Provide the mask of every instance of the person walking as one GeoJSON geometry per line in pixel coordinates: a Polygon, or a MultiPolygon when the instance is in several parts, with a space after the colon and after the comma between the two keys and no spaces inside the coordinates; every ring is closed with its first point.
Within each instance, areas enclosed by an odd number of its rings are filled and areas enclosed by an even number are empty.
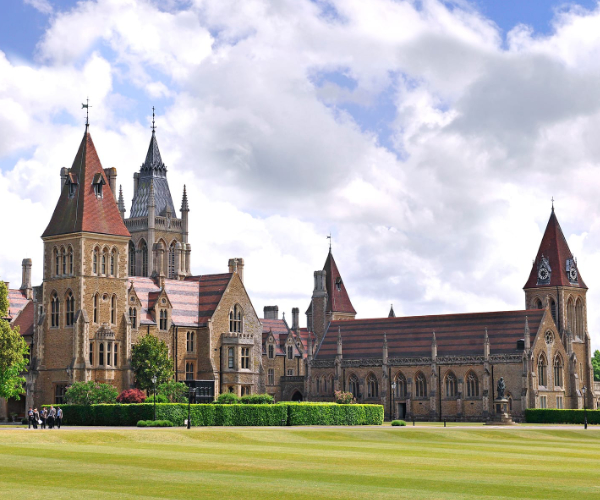
{"type": "Polygon", "coordinates": [[[47,415],[47,410],[44,408],[43,408],[40,415],[41,422],[41,429],[46,429],[47,415]]]}
{"type": "Polygon", "coordinates": [[[33,420],[34,416],[33,415],[33,410],[31,406],[28,411],[28,429],[32,429],[31,428],[33,424],[33,420]]]}
{"type": "Polygon", "coordinates": [[[49,429],[53,429],[55,422],[56,411],[52,404],[48,413],[48,427],[49,429]]]}
{"type": "Polygon", "coordinates": [[[56,410],[56,424],[58,429],[60,429],[60,428],[62,421],[63,414],[62,409],[59,408],[61,407],[57,407],[56,410]]]}
{"type": "Polygon", "coordinates": [[[37,429],[38,424],[40,421],[40,415],[37,408],[35,408],[33,412],[33,425],[34,429],[37,429]]]}

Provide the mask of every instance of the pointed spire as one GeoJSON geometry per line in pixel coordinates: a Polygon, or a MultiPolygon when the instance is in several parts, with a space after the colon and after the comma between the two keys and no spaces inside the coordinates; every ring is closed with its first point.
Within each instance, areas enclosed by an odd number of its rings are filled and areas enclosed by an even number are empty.
{"type": "Polygon", "coordinates": [[[524,338],[524,346],[526,350],[530,350],[530,331],[528,321],[528,316],[525,317],[524,338]]]}
{"type": "Polygon", "coordinates": [[[342,355],[342,341],[341,330],[339,326],[338,325],[338,330],[337,349],[337,355],[340,356],[342,355]]]}
{"type": "Polygon", "coordinates": [[[396,317],[395,312],[393,306],[393,304],[391,304],[391,307],[388,316],[390,318],[394,318],[396,317]]]}
{"type": "Polygon", "coordinates": [[[72,165],[68,173],[69,183],[63,184],[60,196],[54,212],[48,225],[42,236],[43,237],[82,232],[96,233],[123,236],[131,236],[123,222],[112,194],[107,190],[103,193],[102,186],[107,185],[108,181],[87,127],[72,165]]]}
{"type": "Polygon", "coordinates": [[[431,355],[433,361],[434,359],[434,362],[437,358],[437,343],[435,331],[433,331],[432,336],[431,355]]]}
{"type": "Polygon", "coordinates": [[[356,312],[350,300],[349,296],[334,258],[331,252],[329,252],[323,270],[326,274],[325,279],[326,288],[328,296],[327,309],[327,313],[341,313],[355,316],[356,312]]]}
{"type": "Polygon", "coordinates": [[[126,210],[125,207],[124,198],[123,196],[122,185],[120,185],[119,190],[118,205],[119,211],[122,215],[122,219],[123,218],[126,210]]]}
{"type": "Polygon", "coordinates": [[[186,185],[184,185],[182,201],[181,210],[181,212],[188,211],[189,213],[189,208],[187,195],[186,190],[186,185]]]}
{"type": "Polygon", "coordinates": [[[487,326],[485,329],[484,344],[484,357],[486,360],[489,359],[490,351],[490,343],[487,326]]]}
{"type": "Polygon", "coordinates": [[[489,339],[488,330],[486,326],[485,331],[484,342],[485,344],[489,344],[490,343],[489,339]]]}
{"type": "Polygon", "coordinates": [[[384,331],[383,340],[382,353],[383,357],[382,361],[384,365],[388,365],[388,347],[387,336],[385,332],[384,331]]]}
{"type": "Polygon", "coordinates": [[[567,242],[558,220],[553,205],[552,210],[537,254],[532,266],[530,274],[524,288],[567,286],[587,289],[581,277],[577,264],[567,242]]]}

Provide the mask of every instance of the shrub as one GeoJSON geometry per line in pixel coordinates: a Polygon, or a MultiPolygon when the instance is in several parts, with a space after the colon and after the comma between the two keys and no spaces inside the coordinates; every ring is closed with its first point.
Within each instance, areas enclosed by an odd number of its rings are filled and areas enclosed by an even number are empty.
{"type": "Polygon", "coordinates": [[[352,393],[351,392],[335,391],[334,394],[335,400],[337,404],[352,404],[356,403],[356,401],[352,393]]]}
{"type": "MultiPolygon", "coordinates": [[[[169,403],[168,397],[163,394],[157,393],[156,396],[156,403],[169,403]]],[[[144,402],[147,403],[154,403],[155,398],[153,394],[149,396],[148,396],[144,402]]]]}
{"type": "Polygon", "coordinates": [[[75,382],[69,387],[65,393],[65,399],[70,404],[83,405],[87,405],[105,403],[115,403],[118,393],[115,387],[109,384],[103,383],[99,383],[92,381],[86,382],[75,382]]]}
{"type": "Polygon", "coordinates": [[[587,415],[588,424],[600,424],[600,410],[565,409],[535,409],[531,408],[525,410],[525,419],[527,423],[556,423],[579,424],[583,424],[586,413],[587,415]]]}
{"type": "Polygon", "coordinates": [[[236,394],[226,392],[228,393],[224,393],[220,394],[216,401],[213,403],[218,404],[238,404],[240,403],[240,399],[236,394]]]}
{"type": "Polygon", "coordinates": [[[392,426],[405,426],[407,425],[405,421],[403,420],[393,420],[391,423],[392,426]]]}
{"type": "Polygon", "coordinates": [[[119,403],[143,403],[147,397],[145,393],[138,389],[129,389],[124,391],[117,397],[116,401],[119,403]]]}
{"type": "Polygon", "coordinates": [[[240,402],[244,404],[274,404],[274,399],[272,395],[266,394],[251,394],[249,395],[245,395],[240,398],[240,402]]]}
{"type": "Polygon", "coordinates": [[[137,422],[137,426],[140,427],[173,427],[174,425],[171,421],[167,420],[141,420],[137,422]]]}
{"type": "Polygon", "coordinates": [[[360,405],[354,404],[346,405],[330,403],[280,403],[288,407],[288,425],[382,425],[384,416],[383,406],[379,405],[360,405]]]}

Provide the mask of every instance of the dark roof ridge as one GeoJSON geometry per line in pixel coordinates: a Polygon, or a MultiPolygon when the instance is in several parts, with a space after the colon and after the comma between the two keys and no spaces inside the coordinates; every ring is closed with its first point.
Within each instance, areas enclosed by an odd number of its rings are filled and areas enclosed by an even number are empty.
{"type": "Polygon", "coordinates": [[[543,312],[545,309],[523,309],[521,310],[491,311],[487,312],[459,313],[453,313],[429,315],[407,316],[388,317],[368,318],[357,318],[353,320],[335,320],[330,323],[330,327],[334,322],[336,326],[340,324],[352,324],[357,322],[372,321],[384,321],[389,322],[398,321],[404,319],[427,318],[438,318],[451,316],[452,317],[463,316],[492,315],[496,314],[497,315],[513,313],[523,313],[530,312],[528,313],[543,312]]]}

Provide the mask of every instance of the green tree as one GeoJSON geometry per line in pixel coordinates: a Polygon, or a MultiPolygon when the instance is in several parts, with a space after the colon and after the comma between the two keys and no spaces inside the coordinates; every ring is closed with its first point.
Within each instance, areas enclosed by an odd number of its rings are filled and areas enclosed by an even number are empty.
{"type": "Polygon", "coordinates": [[[137,344],[132,347],[132,360],[131,364],[135,374],[137,384],[140,389],[153,389],[152,377],[156,374],[157,380],[157,387],[167,382],[172,378],[173,372],[173,364],[168,354],[168,348],[165,342],[152,335],[148,334],[140,338],[137,344]]]}
{"type": "Polygon", "coordinates": [[[174,380],[170,380],[160,385],[157,388],[157,394],[165,396],[169,402],[174,403],[185,403],[187,400],[188,389],[185,383],[179,382],[175,382],[174,380]]]}
{"type": "Polygon", "coordinates": [[[596,381],[600,381],[600,350],[596,350],[592,358],[592,363],[594,375],[594,380],[596,381]]]}
{"type": "Polygon", "coordinates": [[[9,305],[8,298],[8,291],[4,282],[0,280],[0,397],[5,398],[13,397],[18,400],[21,394],[25,394],[25,378],[21,375],[26,369],[28,363],[29,347],[21,335],[18,328],[12,329],[9,323],[5,318],[7,317],[9,305]]]}
{"type": "Polygon", "coordinates": [[[117,389],[113,386],[109,384],[90,381],[87,382],[75,382],[69,387],[65,393],[65,399],[70,404],[86,405],[97,404],[114,404],[118,395],[117,389]]]}

